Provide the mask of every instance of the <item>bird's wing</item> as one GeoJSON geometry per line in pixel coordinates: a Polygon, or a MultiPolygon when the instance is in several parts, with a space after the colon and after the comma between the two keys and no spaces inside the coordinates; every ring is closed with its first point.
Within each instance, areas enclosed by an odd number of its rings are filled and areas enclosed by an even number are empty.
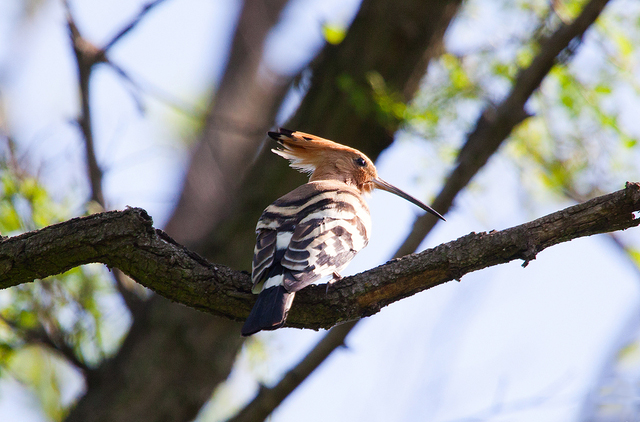
{"type": "Polygon", "coordinates": [[[265,280],[269,270],[274,263],[277,243],[277,230],[262,229],[257,231],[257,236],[252,265],[252,279],[254,283],[253,287],[254,293],[258,293],[262,290],[262,286],[261,282],[265,280]]]}
{"type": "Polygon", "coordinates": [[[355,254],[367,244],[370,227],[370,219],[367,206],[356,190],[342,183],[323,181],[318,181],[303,185],[279,199],[265,209],[257,224],[257,238],[252,268],[253,292],[260,292],[265,286],[283,283],[288,292],[294,292],[323,277],[341,269],[352,259],[355,254]]]}
{"type": "Polygon", "coordinates": [[[341,271],[368,242],[366,228],[358,216],[354,215],[349,219],[344,219],[327,217],[311,218],[298,224],[292,236],[290,243],[281,260],[281,265],[290,271],[289,275],[285,273],[284,282],[285,287],[288,291],[295,292],[316,281],[335,272],[341,271]]]}

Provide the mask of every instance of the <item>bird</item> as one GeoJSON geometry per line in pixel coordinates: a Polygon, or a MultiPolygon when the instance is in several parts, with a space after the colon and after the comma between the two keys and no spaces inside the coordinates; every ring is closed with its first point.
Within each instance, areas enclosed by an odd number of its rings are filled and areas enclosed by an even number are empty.
{"type": "Polygon", "coordinates": [[[266,208],[259,219],[256,228],[256,241],[252,263],[252,292],[259,295],[241,330],[242,336],[248,336],[263,330],[274,330],[283,326],[296,293],[303,288],[328,276],[332,276],[334,282],[341,278],[340,273],[359,251],[368,244],[371,231],[371,218],[364,196],[377,188],[398,195],[444,221],[444,217],[430,207],[380,178],[372,161],[364,154],[356,149],[307,133],[280,128],[277,132],[268,132],[268,136],[277,141],[279,147],[271,151],[290,161],[290,166],[311,176],[309,181],[281,197],[266,208]]]}

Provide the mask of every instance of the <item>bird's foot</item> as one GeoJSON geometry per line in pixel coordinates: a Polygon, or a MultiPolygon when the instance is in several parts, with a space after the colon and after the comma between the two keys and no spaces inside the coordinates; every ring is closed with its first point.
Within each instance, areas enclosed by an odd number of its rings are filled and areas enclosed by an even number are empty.
{"type": "Polygon", "coordinates": [[[342,279],[343,278],[339,273],[334,271],[333,274],[333,278],[326,283],[326,292],[324,293],[328,294],[329,287],[334,283],[342,279]]]}

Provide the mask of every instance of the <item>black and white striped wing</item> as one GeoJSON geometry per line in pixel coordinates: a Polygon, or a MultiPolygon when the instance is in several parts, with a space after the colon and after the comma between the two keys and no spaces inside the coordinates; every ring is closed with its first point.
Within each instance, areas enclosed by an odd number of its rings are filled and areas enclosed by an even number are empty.
{"type": "MultiPolygon", "coordinates": [[[[367,231],[365,224],[358,216],[352,214],[345,218],[337,218],[330,216],[321,217],[312,215],[305,221],[301,222],[295,229],[288,248],[281,261],[282,266],[292,271],[284,276],[284,285],[287,291],[295,292],[316,281],[335,272],[340,272],[368,242],[367,231]]],[[[335,214],[335,212],[328,212],[328,214],[335,214]]]]}
{"type": "Polygon", "coordinates": [[[269,269],[273,266],[275,259],[277,240],[277,231],[270,229],[257,230],[257,236],[252,265],[252,279],[254,283],[252,291],[255,293],[259,293],[262,289],[262,285],[267,276],[269,269]]]}
{"type": "Polygon", "coordinates": [[[305,184],[277,200],[265,209],[257,225],[257,238],[252,268],[253,291],[257,293],[271,286],[283,284],[287,291],[294,292],[326,276],[339,271],[367,244],[370,227],[370,219],[368,207],[357,190],[341,182],[329,181],[318,181],[305,184]]]}

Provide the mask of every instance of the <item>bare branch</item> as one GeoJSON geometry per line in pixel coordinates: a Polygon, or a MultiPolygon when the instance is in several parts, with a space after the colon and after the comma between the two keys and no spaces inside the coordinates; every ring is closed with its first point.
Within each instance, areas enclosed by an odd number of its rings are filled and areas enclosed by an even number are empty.
{"type": "MultiPolygon", "coordinates": [[[[457,165],[448,177],[445,185],[431,205],[443,215],[448,211],[457,195],[486,163],[516,126],[529,116],[525,110],[525,104],[557,61],[560,54],[576,39],[580,38],[598,17],[609,0],[591,0],[584,8],[580,15],[569,25],[563,23],[554,33],[541,43],[540,53],[535,57],[530,66],[519,72],[509,95],[497,106],[489,105],[483,112],[477,122],[474,131],[469,135],[465,144],[458,154],[457,165]]],[[[423,215],[416,219],[412,231],[396,254],[403,256],[415,251],[437,221],[429,215],[423,215]]]]}
{"type": "Polygon", "coordinates": [[[140,11],[137,16],[135,16],[129,24],[128,24],[120,31],[104,46],[102,50],[106,52],[114,45],[124,36],[137,26],[137,25],[147,13],[148,13],[155,7],[165,0],[155,0],[144,5],[140,11]]]}
{"type": "Polygon", "coordinates": [[[77,119],[80,128],[84,139],[88,178],[90,182],[91,190],[91,200],[95,202],[104,208],[105,202],[102,187],[103,172],[96,159],[94,140],[91,121],[92,120],[89,100],[90,96],[90,78],[93,67],[96,64],[105,61],[104,51],[101,50],[81,36],[70,11],[68,4],[65,2],[67,10],[67,22],[69,33],[76,59],[81,97],[81,112],[77,119]]]}
{"type": "MultiPolygon", "coordinates": [[[[153,228],[151,219],[144,210],[134,208],[123,211],[113,211],[75,219],[6,239],[0,243],[0,288],[5,288],[62,272],[79,265],[95,262],[118,268],[143,285],[170,299],[191,307],[240,321],[247,316],[255,298],[250,292],[250,278],[248,274],[209,262],[178,244],[162,231],[153,228]]],[[[394,260],[371,270],[344,279],[327,293],[324,286],[311,286],[298,293],[287,322],[288,326],[317,329],[375,314],[384,306],[424,290],[454,279],[458,280],[467,273],[520,258],[524,266],[542,250],[550,246],[580,237],[626,229],[640,224],[640,218],[634,218],[633,212],[640,211],[640,183],[628,183],[625,189],[593,199],[528,223],[498,232],[471,234],[429,250],[394,260]]]]}
{"type": "MultiPolygon", "coordinates": [[[[88,174],[91,188],[91,200],[106,209],[102,188],[103,171],[99,165],[95,152],[95,146],[91,120],[92,122],[90,103],[90,78],[94,66],[100,63],[107,63],[122,76],[132,81],[120,67],[111,63],[106,56],[106,52],[124,36],[134,29],[146,14],[164,0],[156,0],[145,5],[134,19],[120,31],[101,49],[82,36],[74,20],[68,1],[64,2],[67,19],[67,25],[77,64],[81,97],[81,111],[77,121],[80,127],[84,140],[86,154],[88,174]]],[[[134,94],[134,100],[140,109],[141,104],[138,98],[134,94]]]]}

